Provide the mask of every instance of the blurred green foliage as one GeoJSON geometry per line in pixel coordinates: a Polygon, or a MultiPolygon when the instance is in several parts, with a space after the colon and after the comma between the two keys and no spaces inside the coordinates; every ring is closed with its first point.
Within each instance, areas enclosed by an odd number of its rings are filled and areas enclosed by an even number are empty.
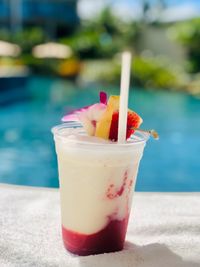
{"type": "Polygon", "coordinates": [[[32,50],[33,46],[40,44],[44,42],[49,38],[41,28],[31,28],[29,29],[25,29],[21,31],[19,31],[13,34],[9,31],[5,29],[0,30],[0,40],[2,40],[17,44],[21,47],[22,51],[22,55],[25,54],[30,54],[32,50]]]}
{"type": "MultiPolygon", "coordinates": [[[[32,48],[36,45],[40,44],[44,42],[48,39],[44,32],[41,28],[31,28],[29,29],[25,29],[21,31],[17,32],[13,34],[9,31],[5,29],[0,30],[0,40],[6,41],[11,43],[18,44],[22,50],[21,55],[19,55],[18,59],[21,63],[22,64],[29,66],[33,71],[40,72],[40,71],[45,72],[45,68],[47,73],[51,70],[51,66],[49,66],[49,63],[43,62],[42,61],[38,59],[33,57],[32,52],[32,48]]],[[[13,61],[13,65],[15,65],[15,59],[9,59],[13,61]]]]}
{"type": "Polygon", "coordinates": [[[106,8],[98,17],[92,20],[88,21],[83,21],[81,26],[72,36],[59,40],[63,43],[71,46],[77,56],[82,59],[95,58],[110,58],[114,56],[117,52],[122,50],[125,47],[129,47],[133,46],[136,39],[140,31],[139,28],[139,24],[134,22],[127,23],[118,18],[119,17],[114,16],[109,8],[106,8]]]}
{"type": "Polygon", "coordinates": [[[189,64],[187,64],[187,71],[194,72],[199,72],[200,70],[200,18],[196,19],[195,19],[188,21],[175,24],[171,29],[172,35],[183,45],[184,45],[187,50],[189,58],[189,64]]]}
{"type": "MultiPolygon", "coordinates": [[[[32,54],[32,48],[36,45],[47,42],[52,41],[48,35],[40,28],[31,28],[12,34],[7,30],[0,30],[0,39],[17,44],[21,47],[22,51],[21,55],[17,58],[12,59],[8,62],[1,58],[0,63],[3,67],[3,64],[24,65],[28,66],[32,72],[47,75],[58,75],[74,79],[80,74],[81,79],[94,82],[98,81],[102,83],[112,83],[119,84],[121,68],[120,61],[117,56],[120,52],[126,49],[130,50],[135,54],[131,77],[133,84],[142,87],[150,88],[183,89],[187,87],[189,91],[200,92],[197,90],[199,83],[199,77],[197,74],[195,83],[191,84],[192,78],[188,79],[187,74],[177,70],[173,62],[167,62],[161,58],[151,57],[144,57],[140,55],[137,42],[146,26],[145,21],[136,22],[132,21],[127,22],[119,17],[113,15],[110,8],[105,8],[99,16],[91,20],[82,21],[79,28],[71,35],[55,41],[72,47],[73,55],[71,59],[43,59],[35,58],[32,54]]],[[[195,19],[190,21],[177,23],[170,27],[171,34],[184,46],[188,52],[189,60],[187,71],[194,72],[200,72],[200,51],[199,47],[200,41],[200,19],[195,19]]]]}
{"type": "Polygon", "coordinates": [[[56,75],[67,76],[70,78],[76,77],[80,69],[79,62],[76,61],[76,59],[71,60],[67,60],[52,58],[37,58],[33,56],[32,51],[33,47],[40,44],[50,41],[49,38],[41,28],[29,28],[31,29],[26,29],[22,31],[16,32],[15,34],[11,34],[8,30],[0,30],[0,40],[1,40],[17,44],[19,45],[22,51],[21,55],[17,58],[0,58],[0,66],[7,65],[5,66],[12,65],[25,65],[29,67],[33,73],[45,75],[56,75]],[[71,67],[69,69],[69,63],[71,67]]]}
{"type": "MultiPolygon", "coordinates": [[[[131,68],[131,83],[137,86],[142,87],[149,88],[178,89],[183,86],[182,81],[182,73],[174,69],[164,61],[160,59],[151,58],[147,58],[139,56],[135,56],[131,68]]],[[[119,59],[109,60],[87,61],[85,66],[85,70],[82,77],[84,81],[88,81],[92,82],[97,81],[101,83],[110,84],[110,83],[119,84],[120,82],[121,67],[119,59]]]]}
{"type": "Polygon", "coordinates": [[[135,84],[139,86],[141,86],[153,88],[161,88],[170,89],[178,88],[180,85],[179,77],[177,73],[175,73],[171,66],[168,65],[162,62],[162,60],[158,58],[159,59],[153,58],[135,57],[134,59],[134,63],[132,66],[132,78],[135,84]]]}

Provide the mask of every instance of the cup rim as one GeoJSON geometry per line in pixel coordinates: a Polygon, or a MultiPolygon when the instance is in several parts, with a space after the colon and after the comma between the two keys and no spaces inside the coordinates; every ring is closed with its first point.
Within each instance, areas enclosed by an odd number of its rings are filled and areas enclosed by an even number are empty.
{"type": "Polygon", "coordinates": [[[75,128],[79,128],[83,130],[83,127],[80,122],[73,121],[69,121],[69,122],[62,123],[53,127],[52,127],[51,131],[53,134],[55,139],[59,139],[63,141],[65,143],[72,144],[76,144],[84,146],[84,145],[88,146],[105,147],[116,147],[118,148],[131,147],[136,145],[145,144],[148,140],[150,136],[150,134],[137,131],[137,129],[131,136],[129,139],[129,141],[125,143],[119,143],[115,142],[103,143],[92,142],[74,139],[67,138],[68,136],[62,134],[61,131],[63,129],[68,128],[66,129],[75,128]]]}

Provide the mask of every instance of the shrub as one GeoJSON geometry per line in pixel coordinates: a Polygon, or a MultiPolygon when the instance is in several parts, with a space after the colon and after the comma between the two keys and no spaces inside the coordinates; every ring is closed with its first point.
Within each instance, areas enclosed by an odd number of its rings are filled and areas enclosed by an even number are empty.
{"type": "Polygon", "coordinates": [[[175,71],[173,71],[172,67],[162,62],[162,61],[159,57],[158,59],[152,58],[135,57],[134,62],[132,65],[132,76],[133,82],[139,86],[145,87],[160,88],[165,88],[169,89],[172,88],[176,88],[180,86],[180,82],[178,73],[175,73],[175,71]]]}
{"type": "Polygon", "coordinates": [[[200,42],[200,18],[196,19],[194,19],[190,21],[178,23],[174,25],[171,29],[172,36],[177,40],[183,45],[184,45],[187,50],[189,59],[188,71],[192,72],[196,72],[200,71],[200,48],[199,50],[200,42]]]}
{"type": "MultiPolygon", "coordinates": [[[[181,73],[180,73],[175,70],[170,66],[169,66],[160,59],[150,58],[144,58],[139,56],[135,56],[132,64],[131,71],[132,72],[131,77],[131,83],[135,85],[140,87],[153,88],[157,88],[176,89],[182,87],[183,85],[181,73]]],[[[111,61],[91,61],[86,64],[86,68],[83,74],[83,79],[91,81],[99,81],[105,83],[113,83],[119,85],[120,81],[121,68],[120,61],[115,60],[111,61]]]]}
{"type": "Polygon", "coordinates": [[[60,39],[61,42],[71,46],[74,51],[76,55],[82,59],[112,58],[116,53],[120,51],[126,47],[132,47],[135,40],[139,33],[139,27],[137,23],[133,22],[126,23],[118,17],[114,16],[109,8],[106,8],[98,17],[92,20],[82,22],[81,26],[78,31],[74,33],[71,37],[60,39]]]}

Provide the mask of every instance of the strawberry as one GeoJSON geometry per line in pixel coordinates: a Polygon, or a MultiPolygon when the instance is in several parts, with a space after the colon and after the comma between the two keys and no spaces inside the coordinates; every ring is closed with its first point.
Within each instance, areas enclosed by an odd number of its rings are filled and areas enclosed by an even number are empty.
{"type": "MultiPolygon", "coordinates": [[[[142,122],[142,118],[136,113],[133,111],[129,110],[127,116],[127,126],[126,139],[127,139],[134,133],[134,129],[131,128],[135,127],[133,128],[138,128],[142,122]]],[[[119,111],[115,111],[112,116],[112,119],[109,134],[109,139],[113,141],[117,141],[118,135],[118,127],[119,115],[119,111]]]]}

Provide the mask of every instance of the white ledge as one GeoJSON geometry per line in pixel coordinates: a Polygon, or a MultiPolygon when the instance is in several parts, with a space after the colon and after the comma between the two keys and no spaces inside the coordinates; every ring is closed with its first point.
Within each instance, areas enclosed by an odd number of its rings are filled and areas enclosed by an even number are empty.
{"type": "Polygon", "coordinates": [[[199,236],[200,200],[200,193],[142,193],[138,192],[134,195],[133,202],[133,207],[130,219],[125,249],[120,252],[94,256],[82,257],[75,256],[65,251],[62,244],[60,222],[59,194],[58,189],[43,188],[19,186],[0,184],[0,266],[10,267],[11,266],[39,266],[92,267],[131,267],[135,266],[140,267],[200,267],[200,240],[199,236]]]}

